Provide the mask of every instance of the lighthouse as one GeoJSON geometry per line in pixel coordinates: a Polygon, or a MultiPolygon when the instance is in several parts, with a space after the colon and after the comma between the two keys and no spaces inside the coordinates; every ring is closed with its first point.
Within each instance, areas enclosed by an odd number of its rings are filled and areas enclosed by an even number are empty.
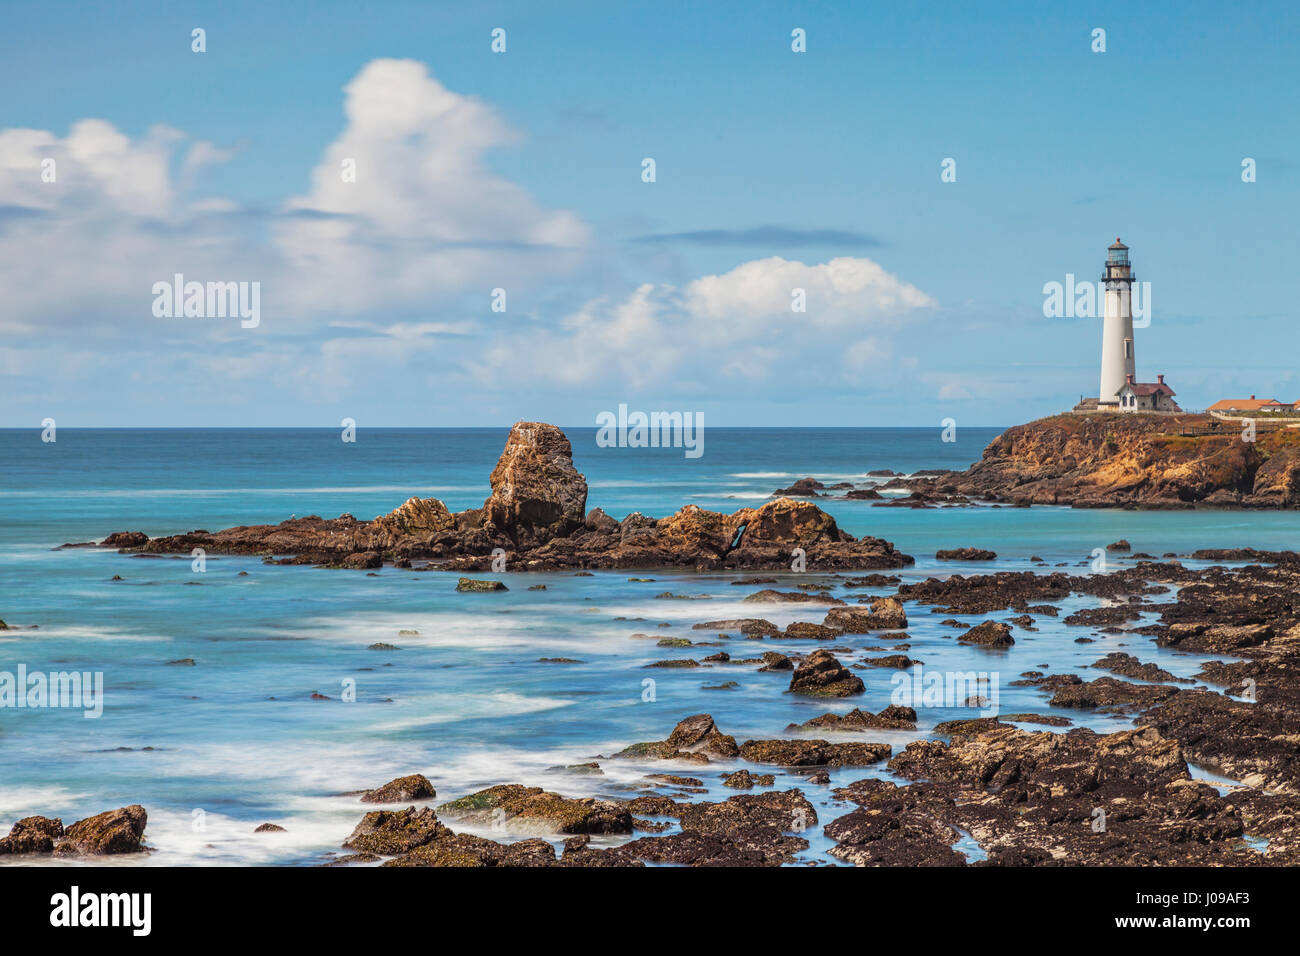
{"type": "MultiPolygon", "coordinates": [[[[1127,248],[1118,237],[1109,249],[1101,284],[1104,288],[1103,337],[1099,396],[1095,398],[1081,398],[1073,413],[1180,413],[1181,409],[1174,400],[1175,392],[1161,373],[1155,382],[1141,383],[1136,380],[1132,296],[1133,275],[1127,248]]],[[[1147,297],[1147,285],[1143,284],[1142,291],[1147,297]]]]}
{"type": "Polygon", "coordinates": [[[1120,404],[1119,393],[1125,384],[1135,380],[1134,329],[1132,311],[1131,289],[1134,278],[1129,258],[1129,248],[1118,238],[1109,248],[1102,281],[1104,285],[1104,317],[1099,402],[1101,408],[1117,408],[1120,404]]]}

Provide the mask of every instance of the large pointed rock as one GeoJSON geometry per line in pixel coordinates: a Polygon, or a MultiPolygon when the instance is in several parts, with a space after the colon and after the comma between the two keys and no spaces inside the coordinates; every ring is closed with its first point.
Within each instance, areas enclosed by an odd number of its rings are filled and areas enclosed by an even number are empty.
{"type": "Polygon", "coordinates": [[[560,429],[547,423],[519,422],[512,427],[504,450],[490,477],[492,493],[483,506],[483,521],[521,544],[539,544],[583,527],[586,514],[587,485],[584,477],[573,465],[571,443],[560,429]]]}

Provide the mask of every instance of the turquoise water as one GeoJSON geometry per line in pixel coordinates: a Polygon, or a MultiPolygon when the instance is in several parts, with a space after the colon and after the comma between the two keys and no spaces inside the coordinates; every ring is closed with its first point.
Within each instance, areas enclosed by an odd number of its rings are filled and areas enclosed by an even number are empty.
{"type": "MultiPolygon", "coordinates": [[[[342,443],[337,430],[62,430],[50,445],[33,429],[0,431],[0,617],[19,630],[0,632],[0,670],[103,672],[104,715],[90,720],[74,708],[0,709],[0,827],[33,812],[72,818],[137,801],[149,810],[150,863],[316,863],[328,858],[368,808],[347,794],[407,773],[424,772],[447,800],[495,783],[522,782],[574,795],[627,796],[648,771],[700,776],[716,799],[734,794],[717,783],[731,765],[637,766],[602,759],[603,778],[556,773],[547,768],[587,761],[637,741],[663,739],[682,716],[708,711],[736,739],[780,736],[786,724],[859,705],[876,712],[891,702],[893,670],[861,668],[867,694],[849,701],[815,702],[784,694],[790,675],[737,666],[687,670],[644,669],[655,660],[705,656],[719,648],[664,649],[632,633],[714,639],[690,625],[709,619],[760,615],[780,624],[823,617],[805,605],[744,605],[736,574],[661,573],[503,574],[505,594],[459,594],[452,575],[384,569],[376,574],[261,565],[260,559],[210,556],[202,574],[185,558],[139,558],[96,549],[54,550],[126,529],[156,535],[312,514],[374,517],[414,494],[441,497],[453,510],[480,504],[508,430],[360,430],[355,444],[342,443]],[[252,834],[254,826],[270,820],[288,828],[285,834],[252,834]],[[699,601],[658,600],[664,591],[709,597],[699,601]],[[576,664],[539,664],[542,657],[574,657],[576,664]],[[399,645],[397,652],[366,649],[379,641],[399,645]],[[729,679],[733,690],[705,689],[729,679]]],[[[800,476],[863,482],[867,470],[965,467],[997,430],[961,430],[956,443],[943,443],[938,429],[709,429],[702,459],[686,459],[681,450],[598,448],[594,429],[568,429],[577,465],[590,481],[589,507],[662,516],[688,503],[726,511],[756,503],[800,476]]],[[[1028,568],[1031,554],[1085,574],[1092,550],[1121,537],[1153,555],[1219,546],[1297,547],[1300,513],[1140,512],[977,507],[916,510],[833,500],[820,503],[850,532],[885,537],[918,560],[904,580],[945,573],[1028,568]],[[943,565],[932,558],[937,547],[991,547],[999,560],[981,565],[943,565]]],[[[1044,617],[1006,653],[962,647],[929,609],[909,606],[910,655],[930,669],[995,673],[1001,712],[1046,711],[1044,693],[1007,685],[1024,671],[1074,672],[1116,648],[1190,677],[1202,658],[1158,649],[1142,636],[1106,636],[1044,617]]],[[[922,709],[920,731],[869,733],[899,748],[940,721],[977,713],[961,706],[922,709]]],[[[734,657],[809,650],[814,643],[736,640],[722,646],[734,657]]],[[[829,790],[778,772],[778,787],[802,786],[825,823],[847,809],[829,802],[829,790]]],[[[847,663],[891,643],[880,634],[837,640],[847,663]]],[[[1115,730],[1127,720],[1070,713],[1077,724],[1115,730]]],[[[888,772],[882,768],[831,771],[834,784],[888,772]]],[[[825,841],[816,825],[808,858],[824,860],[825,841]]],[[[784,590],[817,577],[781,574],[784,590]]],[[[1062,614],[1096,602],[1078,597],[1062,603],[1062,614]]]]}

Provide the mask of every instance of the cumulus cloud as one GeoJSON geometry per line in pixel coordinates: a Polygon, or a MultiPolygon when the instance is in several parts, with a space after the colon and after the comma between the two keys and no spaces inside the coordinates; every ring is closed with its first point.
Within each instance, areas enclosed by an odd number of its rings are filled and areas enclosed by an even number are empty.
{"type": "Polygon", "coordinates": [[[486,298],[494,286],[526,287],[544,276],[561,276],[585,258],[590,238],[586,225],[573,213],[543,209],[524,189],[487,169],[484,154],[519,139],[487,104],[447,89],[415,61],[373,60],[344,89],[345,126],[311,173],[311,189],[269,215],[269,231],[255,220],[268,214],[244,209],[227,197],[196,194],[196,183],[205,167],[233,159],[236,152],[161,125],[134,140],[103,119],[81,120],[63,137],[45,130],[0,130],[0,279],[8,292],[0,332],[45,334],[54,325],[134,332],[151,319],[152,284],[180,272],[193,281],[261,281],[265,327],[273,332],[341,316],[391,316],[397,311],[434,309],[470,292],[486,298]],[[355,164],[355,182],[343,177],[343,161],[355,164]],[[53,160],[54,181],[43,181],[46,160],[53,160]]]}
{"type": "Polygon", "coordinates": [[[517,137],[486,103],[448,90],[414,60],[374,60],[345,89],[346,127],[312,173],[312,192],[286,204],[292,215],[276,226],[276,246],[288,265],[294,305],[299,309],[358,311],[374,303],[376,296],[406,307],[462,288],[504,286],[526,274],[572,265],[591,239],[587,227],[572,212],[543,210],[521,187],[492,173],[482,161],[487,150],[516,143],[517,137]],[[355,181],[343,177],[345,166],[355,168],[355,181]]]}
{"type": "Polygon", "coordinates": [[[624,298],[595,298],[567,317],[557,330],[515,330],[501,339],[473,369],[484,379],[524,373],[524,365],[564,387],[616,382],[631,388],[684,383],[702,385],[723,381],[759,383],[783,368],[809,372],[801,360],[815,358],[817,373],[832,377],[850,376],[887,361],[892,355],[888,336],[913,314],[937,305],[931,297],[867,259],[844,257],[813,265],[772,257],[743,263],[724,273],[700,277],[682,286],[643,284],[624,298]],[[798,313],[791,308],[795,289],[803,292],[806,310],[798,313]],[[828,343],[834,357],[826,359],[828,343]]]}
{"type": "Polygon", "coordinates": [[[240,152],[162,125],[133,138],[103,120],[82,120],[63,136],[41,130],[0,130],[0,284],[6,291],[0,368],[23,370],[22,383],[42,406],[66,392],[67,375],[128,382],[139,396],[165,392],[201,411],[189,420],[208,420],[210,399],[193,382],[235,383],[226,405],[281,401],[305,407],[382,392],[454,409],[473,393],[514,409],[535,389],[580,396],[621,394],[629,389],[707,396],[719,388],[758,396],[799,383],[825,382],[851,389],[882,380],[909,360],[897,348],[900,326],[932,310],[932,298],[868,258],[840,257],[810,264],[770,255],[687,281],[620,284],[615,268],[618,244],[601,248],[584,222],[569,210],[547,208],[487,165],[489,151],[517,146],[521,139],[487,103],[448,89],[414,61],[378,60],[367,64],[343,89],[341,131],[315,161],[306,191],[268,209],[248,208],[233,198],[199,190],[206,169],[241,160],[240,152]],[[197,281],[260,281],[263,320],[255,332],[225,320],[173,320],[152,316],[152,286],[178,273],[197,281]],[[508,288],[510,313],[489,313],[489,295],[497,286],[508,288]],[[41,181],[46,159],[56,163],[56,181],[41,181]],[[615,291],[592,298],[584,283],[615,291]],[[797,289],[805,310],[791,310],[797,289]]]}

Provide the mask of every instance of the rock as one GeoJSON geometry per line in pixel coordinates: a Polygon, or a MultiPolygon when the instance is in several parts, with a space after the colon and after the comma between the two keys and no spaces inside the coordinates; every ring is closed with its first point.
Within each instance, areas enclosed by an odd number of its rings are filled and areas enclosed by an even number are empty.
{"type": "Polygon", "coordinates": [[[143,849],[142,840],[147,821],[147,813],[141,805],[130,805],[125,807],[99,814],[74,823],[66,829],[63,841],[55,849],[55,854],[80,856],[125,854],[139,852],[143,849]]]}
{"type": "Polygon", "coordinates": [[[555,537],[567,535],[585,524],[587,488],[586,480],[574,467],[570,442],[560,429],[548,424],[520,421],[512,427],[504,450],[490,477],[492,492],[482,508],[485,524],[490,524],[521,544],[541,544],[555,537]]]}
{"type": "Polygon", "coordinates": [[[764,653],[762,657],[763,665],[759,667],[759,672],[782,671],[794,670],[794,666],[790,659],[784,655],[774,652],[769,651],[764,653]]]}
{"type": "Polygon", "coordinates": [[[710,714],[698,714],[681,720],[665,741],[635,744],[613,755],[616,759],[679,759],[707,763],[710,756],[728,759],[738,755],[739,751],[734,738],[719,732],[710,714]]]}
{"type": "Polygon", "coordinates": [[[802,592],[782,592],[772,589],[764,589],[744,597],[744,603],[794,603],[843,604],[843,600],[822,594],[802,592]]]}
{"type": "Polygon", "coordinates": [[[1034,504],[1089,506],[1189,507],[1214,500],[1214,506],[1228,506],[1237,501],[1247,507],[1290,508],[1300,506],[1300,481],[1295,480],[1300,460],[1300,434],[1291,429],[1261,428],[1254,443],[1240,441],[1240,427],[1207,415],[1063,414],[1007,429],[985,449],[981,460],[962,474],[936,480],[934,488],[991,500],[1012,500],[1034,504]]]}
{"type": "Polygon", "coordinates": [[[483,824],[504,824],[509,830],[540,833],[581,834],[615,834],[632,832],[632,819],[629,810],[624,806],[593,798],[570,799],[538,788],[518,785],[498,785],[439,806],[437,811],[445,817],[483,824]]]}
{"type": "Polygon", "coordinates": [[[948,614],[984,614],[1011,609],[1027,609],[1029,600],[1063,600],[1071,595],[1074,582],[1068,575],[1059,572],[1046,575],[1026,572],[1000,572],[990,575],[965,576],[954,574],[943,580],[930,578],[923,582],[899,585],[898,598],[941,607],[948,614]]]}
{"type": "Polygon", "coordinates": [[[748,790],[756,786],[773,787],[776,778],[771,774],[752,775],[747,769],[740,769],[726,776],[723,781],[723,785],[731,788],[748,790]]]}
{"type": "Polygon", "coordinates": [[[836,638],[844,632],[838,628],[810,622],[792,622],[786,629],[782,636],[786,639],[798,639],[827,640],[836,638]]]}
{"type": "Polygon", "coordinates": [[[818,492],[825,489],[825,485],[821,482],[810,477],[796,480],[789,488],[776,490],[772,495],[776,496],[803,497],[819,497],[818,492]]]}
{"type": "Polygon", "coordinates": [[[135,531],[133,532],[118,532],[111,534],[100,543],[100,547],[124,549],[140,547],[146,544],[150,538],[142,532],[135,531]]]}
{"type": "Polygon", "coordinates": [[[950,814],[951,800],[910,787],[900,787],[890,781],[868,778],[836,791],[838,797],[861,805],[856,810],[827,824],[823,832],[838,844],[830,850],[831,855],[857,866],[964,866],[967,858],[953,848],[959,834],[943,820],[950,814]]]}
{"type": "Polygon", "coordinates": [[[774,791],[759,794],[739,794],[721,802],[704,802],[682,805],[680,817],[682,829],[701,833],[732,836],[754,827],[767,826],[781,832],[800,832],[818,822],[816,810],[798,789],[793,789],[782,792],[774,791]]]}
{"type": "Polygon", "coordinates": [[[826,730],[855,732],[878,729],[915,729],[917,718],[915,710],[911,707],[892,705],[875,715],[857,708],[844,715],[826,713],[800,724],[791,724],[786,727],[786,733],[805,731],[826,730]]]}
{"type": "Polygon", "coordinates": [[[436,791],[425,776],[418,774],[414,774],[397,778],[376,789],[366,791],[360,799],[363,803],[382,804],[407,803],[436,797],[436,791]]]}
{"type": "Polygon", "coordinates": [[[284,827],[276,824],[267,822],[262,824],[255,828],[254,833],[280,832],[287,832],[284,827]]]}
{"type": "Polygon", "coordinates": [[[445,829],[430,840],[396,858],[385,862],[383,866],[402,867],[549,867],[557,865],[555,850],[547,841],[539,839],[526,839],[507,845],[469,834],[457,834],[445,829]]]}
{"type": "Polygon", "coordinates": [[[719,632],[736,630],[745,635],[753,635],[774,637],[781,635],[781,629],[776,625],[764,619],[744,618],[740,619],[714,620],[696,624],[691,629],[719,632]]]}
{"type": "Polygon", "coordinates": [[[937,560],[948,561],[985,561],[997,559],[997,554],[993,551],[971,547],[963,547],[961,548],[937,551],[935,556],[937,560]]]}
{"type": "Polygon", "coordinates": [[[385,642],[377,642],[367,646],[367,649],[371,650],[392,651],[399,650],[399,647],[385,642]]]}
{"type": "Polygon", "coordinates": [[[380,568],[383,564],[383,559],[380,553],[376,551],[367,551],[350,554],[340,562],[339,566],[346,569],[355,569],[362,570],[380,568]]]}
{"type": "Polygon", "coordinates": [[[747,761],[793,767],[814,766],[860,766],[874,764],[889,757],[892,751],[890,745],[882,743],[833,743],[819,739],[775,739],[771,740],[750,740],[741,745],[740,756],[747,761]]]}
{"type": "Polygon", "coordinates": [[[503,582],[492,580],[483,580],[460,577],[456,589],[461,592],[488,592],[507,591],[508,589],[503,582]]]}
{"type": "Polygon", "coordinates": [[[889,630],[905,628],[908,622],[902,603],[897,598],[887,597],[873,601],[865,612],[861,607],[834,607],[829,610],[822,625],[835,628],[848,633],[865,633],[872,630],[889,630]]]}
{"type": "Polygon", "coordinates": [[[61,819],[38,816],[30,816],[17,820],[7,837],[0,838],[0,856],[24,854],[48,854],[53,852],[56,841],[65,834],[61,819]]]}
{"type": "Polygon", "coordinates": [[[910,658],[904,654],[895,654],[877,658],[866,657],[860,660],[859,664],[854,666],[886,668],[899,670],[903,670],[924,662],[910,658]]]}
{"type": "Polygon", "coordinates": [[[394,511],[377,518],[371,523],[370,530],[376,537],[376,543],[384,547],[392,547],[405,537],[414,537],[428,540],[457,529],[456,519],[440,499],[411,497],[394,511]]]}
{"type": "Polygon", "coordinates": [[[1005,647],[1013,645],[1015,641],[1011,634],[1012,628],[1005,623],[993,621],[986,621],[956,635],[959,643],[974,644],[986,647],[1005,647]]]}
{"type": "MultiPolygon", "coordinates": [[[[776,866],[793,861],[796,854],[808,848],[809,842],[801,837],[784,835],[778,827],[756,826],[735,829],[725,834],[688,830],[665,837],[642,838],[605,852],[615,854],[620,858],[640,858],[654,862],[693,866],[732,867],[776,866]]],[[[592,865],[585,857],[574,862],[583,866],[592,865]]]]}
{"type": "Polygon", "coordinates": [[[1125,539],[1120,539],[1105,546],[1107,551],[1122,552],[1127,552],[1131,551],[1131,544],[1125,539]]]}
{"type": "Polygon", "coordinates": [[[1167,686],[1148,684],[1136,684],[1105,677],[1093,681],[1064,687],[1057,691],[1050,701],[1051,706],[1090,709],[1096,709],[1102,712],[1122,712],[1145,709],[1176,694],[1176,689],[1167,686]]]}
{"type": "Polygon", "coordinates": [[[364,853],[372,853],[382,855],[394,855],[408,852],[431,841],[440,834],[450,832],[439,821],[433,809],[411,807],[397,811],[369,811],[343,844],[344,848],[364,853]]]}
{"type": "Polygon", "coordinates": [[[814,696],[833,697],[846,697],[861,693],[865,690],[863,680],[850,672],[828,650],[816,649],[795,670],[788,690],[792,693],[814,696]]]}
{"type": "Polygon", "coordinates": [[[1145,681],[1157,682],[1194,683],[1190,679],[1180,678],[1154,664],[1141,662],[1135,657],[1126,653],[1114,652],[1093,663],[1090,667],[1108,670],[1119,675],[1145,681]]]}
{"type": "Polygon", "coordinates": [[[600,508],[595,508],[588,512],[584,521],[584,526],[589,530],[604,534],[616,533],[621,525],[618,521],[607,514],[600,508]]]}
{"type": "Polygon", "coordinates": [[[684,788],[700,788],[704,786],[703,782],[700,778],[669,774],[648,774],[646,779],[661,783],[684,788]]]}

